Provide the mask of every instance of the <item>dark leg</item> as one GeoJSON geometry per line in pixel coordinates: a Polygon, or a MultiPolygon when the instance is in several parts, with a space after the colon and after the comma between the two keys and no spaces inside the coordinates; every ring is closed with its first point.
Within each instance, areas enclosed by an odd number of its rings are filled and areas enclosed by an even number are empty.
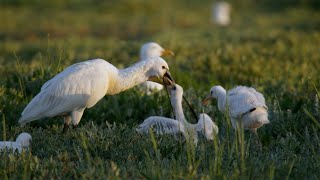
{"type": "Polygon", "coordinates": [[[73,129],[77,129],[78,125],[77,123],[77,125],[73,125],[73,129]]]}
{"type": "Polygon", "coordinates": [[[252,132],[255,134],[256,138],[256,142],[257,146],[261,152],[262,150],[262,145],[259,137],[257,131],[256,127],[255,129],[252,129],[252,132]]]}
{"type": "Polygon", "coordinates": [[[67,132],[69,128],[69,124],[71,123],[71,116],[65,116],[64,119],[64,124],[63,133],[66,133],[67,132]]]}
{"type": "Polygon", "coordinates": [[[63,132],[64,133],[66,133],[68,131],[69,127],[69,125],[65,123],[64,125],[63,132]]]}

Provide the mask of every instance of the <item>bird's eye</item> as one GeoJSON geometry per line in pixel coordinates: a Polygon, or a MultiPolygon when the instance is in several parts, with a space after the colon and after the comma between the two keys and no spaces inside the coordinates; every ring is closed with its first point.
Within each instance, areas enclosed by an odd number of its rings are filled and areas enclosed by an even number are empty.
{"type": "Polygon", "coordinates": [[[210,92],[212,96],[213,92],[213,91],[210,92]]]}
{"type": "Polygon", "coordinates": [[[162,69],[166,69],[165,66],[162,66],[162,69]]]}
{"type": "Polygon", "coordinates": [[[176,90],[176,86],[175,87],[174,85],[173,90],[176,90]]]}

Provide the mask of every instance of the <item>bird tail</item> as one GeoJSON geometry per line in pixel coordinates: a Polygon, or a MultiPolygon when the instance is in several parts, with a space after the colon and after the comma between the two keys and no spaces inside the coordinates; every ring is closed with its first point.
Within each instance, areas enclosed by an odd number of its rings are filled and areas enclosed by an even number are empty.
{"type": "Polygon", "coordinates": [[[18,122],[22,128],[23,127],[24,127],[27,122],[26,123],[24,118],[23,120],[23,116],[21,116],[18,121],[18,122]]]}
{"type": "Polygon", "coordinates": [[[42,116],[36,117],[25,116],[22,114],[23,115],[19,118],[18,123],[19,123],[21,127],[25,126],[26,123],[36,120],[42,118],[42,116]]]}

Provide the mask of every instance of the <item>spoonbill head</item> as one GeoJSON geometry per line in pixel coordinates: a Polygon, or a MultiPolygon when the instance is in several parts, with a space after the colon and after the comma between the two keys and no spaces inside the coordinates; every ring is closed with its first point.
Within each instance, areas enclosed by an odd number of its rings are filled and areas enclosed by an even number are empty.
{"type": "Polygon", "coordinates": [[[16,138],[16,142],[20,144],[24,147],[28,147],[30,146],[32,142],[32,138],[30,134],[28,133],[22,132],[24,133],[18,134],[20,135],[16,138]]]}
{"type": "Polygon", "coordinates": [[[148,61],[153,62],[153,64],[152,68],[148,71],[147,76],[149,77],[148,80],[162,84],[166,86],[171,85],[173,85],[175,81],[174,80],[171,75],[169,71],[169,67],[167,63],[160,57],[152,57],[148,61]],[[154,60],[155,59],[157,60],[154,60]]]}
{"type": "Polygon", "coordinates": [[[140,50],[140,56],[141,60],[144,60],[150,57],[156,57],[160,56],[169,55],[173,56],[175,54],[170,50],[165,49],[162,47],[157,43],[153,42],[148,42],[143,45],[140,50]]]}
{"type": "Polygon", "coordinates": [[[212,98],[219,99],[217,98],[221,97],[226,94],[226,90],[221,86],[214,86],[210,89],[210,93],[202,102],[203,104],[207,104],[209,100],[214,99],[212,98]]]}

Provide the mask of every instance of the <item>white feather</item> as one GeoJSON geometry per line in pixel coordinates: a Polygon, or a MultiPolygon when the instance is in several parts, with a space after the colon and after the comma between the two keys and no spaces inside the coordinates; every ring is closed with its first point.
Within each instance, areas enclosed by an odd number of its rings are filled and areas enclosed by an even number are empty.
{"type": "Polygon", "coordinates": [[[28,148],[31,145],[32,139],[31,135],[27,133],[22,133],[17,137],[16,141],[0,141],[0,149],[2,152],[5,148],[6,149],[14,151],[18,151],[20,154],[24,148],[28,148]]]}
{"type": "Polygon", "coordinates": [[[262,94],[258,92],[254,89],[243,86],[239,86],[237,87],[232,89],[227,92],[227,97],[229,105],[229,112],[231,116],[235,118],[239,118],[244,114],[250,111],[251,109],[259,107],[267,107],[265,103],[265,100],[262,94]]]}
{"type": "Polygon", "coordinates": [[[156,134],[176,134],[180,132],[183,134],[185,134],[184,129],[184,125],[180,122],[173,119],[164,117],[156,116],[152,116],[146,119],[145,119],[143,123],[139,125],[137,129],[136,130],[137,132],[147,134],[149,133],[149,129],[152,128],[158,133],[156,134]]]}
{"type": "Polygon", "coordinates": [[[220,111],[225,112],[227,109],[231,119],[232,125],[236,130],[238,124],[241,124],[244,128],[249,129],[255,129],[260,127],[265,124],[269,123],[267,109],[264,96],[253,88],[249,87],[242,86],[238,86],[226,92],[221,86],[215,86],[211,88],[211,97],[217,98],[218,102],[218,106],[220,111]]]}

